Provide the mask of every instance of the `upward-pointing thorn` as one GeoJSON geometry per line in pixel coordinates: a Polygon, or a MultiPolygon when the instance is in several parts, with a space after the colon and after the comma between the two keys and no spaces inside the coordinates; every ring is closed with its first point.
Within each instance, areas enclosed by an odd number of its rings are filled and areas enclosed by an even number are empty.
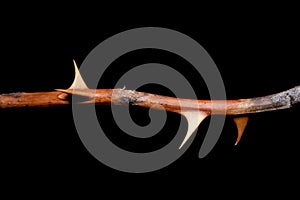
{"type": "Polygon", "coordinates": [[[73,82],[71,86],[67,89],[55,89],[56,91],[60,91],[69,94],[75,94],[83,96],[90,96],[90,90],[87,86],[82,77],[75,61],[76,60],[73,60],[75,72],[75,77],[73,82]]]}
{"type": "Polygon", "coordinates": [[[76,60],[73,60],[75,72],[75,77],[73,82],[69,89],[74,89],[74,90],[78,89],[81,90],[88,89],[88,88],[82,77],[75,61],[76,60]]]}

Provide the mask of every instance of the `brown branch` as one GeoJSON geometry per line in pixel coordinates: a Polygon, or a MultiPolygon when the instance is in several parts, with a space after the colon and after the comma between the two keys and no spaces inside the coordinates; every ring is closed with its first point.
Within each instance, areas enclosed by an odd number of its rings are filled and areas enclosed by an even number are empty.
{"type": "MultiPolygon", "coordinates": [[[[69,89],[58,89],[52,92],[18,93],[4,94],[0,95],[0,109],[10,108],[31,107],[50,107],[71,104],[71,95],[77,95],[86,99],[75,102],[73,103],[84,104],[106,105],[110,104],[123,105],[129,104],[149,108],[164,110],[181,114],[186,117],[188,124],[188,130],[186,136],[179,148],[182,147],[199,125],[207,116],[216,114],[227,115],[242,115],[252,113],[263,112],[289,108],[294,104],[300,103],[300,86],[275,94],[266,96],[246,99],[230,100],[198,100],[177,98],[164,96],[148,93],[122,89],[89,89],[83,80],[75,63],[74,61],[75,73],[74,81],[69,89]]],[[[237,116],[234,120],[238,130],[237,145],[242,135],[248,120],[248,117],[244,116],[237,116]]]]}
{"type": "Polygon", "coordinates": [[[154,94],[122,89],[98,89],[94,90],[90,89],[82,90],[74,90],[72,89],[49,92],[23,93],[13,93],[0,95],[0,108],[39,107],[49,107],[70,104],[71,102],[67,95],[79,95],[87,98],[87,100],[79,103],[89,104],[94,103],[97,105],[106,105],[111,104],[122,105],[129,104],[148,108],[159,109],[164,109],[171,112],[175,112],[199,110],[211,114],[218,114],[237,115],[269,111],[290,108],[292,105],[300,102],[300,86],[298,86],[289,90],[275,94],[262,97],[233,100],[201,100],[183,99],[158,95],[154,94]]]}
{"type": "Polygon", "coordinates": [[[289,90],[275,94],[267,96],[255,98],[232,100],[203,100],[181,99],[172,97],[168,97],[164,96],[141,92],[135,92],[137,91],[119,89],[111,91],[103,90],[97,90],[94,96],[94,100],[97,105],[102,104],[101,100],[105,99],[112,102],[116,104],[125,104],[129,103],[133,105],[136,105],[148,108],[160,109],[164,109],[168,111],[175,112],[187,111],[196,110],[202,111],[211,114],[217,114],[238,115],[252,113],[262,112],[274,110],[290,108],[292,104],[300,103],[300,86],[298,86],[289,90]],[[113,99],[110,99],[112,95],[113,99]],[[106,94],[110,93],[110,95],[106,94]]]}
{"type": "Polygon", "coordinates": [[[51,92],[41,92],[29,93],[21,92],[17,93],[1,94],[0,97],[0,109],[9,108],[32,107],[47,107],[63,105],[70,104],[70,101],[62,100],[62,98],[59,98],[60,95],[63,96],[61,92],[55,91],[51,92]]]}

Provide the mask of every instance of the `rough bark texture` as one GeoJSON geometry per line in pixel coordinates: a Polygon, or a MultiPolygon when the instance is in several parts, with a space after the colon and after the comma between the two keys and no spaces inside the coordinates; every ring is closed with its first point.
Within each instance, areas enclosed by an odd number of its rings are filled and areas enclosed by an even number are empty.
{"type": "Polygon", "coordinates": [[[294,104],[300,103],[300,86],[298,86],[289,90],[268,96],[254,98],[234,100],[200,100],[184,99],[164,96],[130,90],[120,89],[107,89],[85,90],[71,90],[48,92],[24,93],[13,93],[0,95],[0,108],[38,107],[49,107],[70,104],[71,102],[67,95],[76,95],[85,97],[88,100],[77,103],[94,103],[97,105],[105,105],[113,103],[113,104],[120,105],[130,104],[147,108],[162,109],[173,112],[179,112],[182,110],[200,110],[210,114],[219,114],[236,115],[261,112],[289,108],[294,104]]]}
{"type": "Polygon", "coordinates": [[[69,101],[60,99],[58,96],[62,94],[61,92],[54,91],[52,92],[43,92],[27,93],[23,92],[19,93],[14,93],[4,94],[0,95],[0,108],[11,108],[30,107],[48,107],[62,105],[70,104],[70,102],[69,101]]]}

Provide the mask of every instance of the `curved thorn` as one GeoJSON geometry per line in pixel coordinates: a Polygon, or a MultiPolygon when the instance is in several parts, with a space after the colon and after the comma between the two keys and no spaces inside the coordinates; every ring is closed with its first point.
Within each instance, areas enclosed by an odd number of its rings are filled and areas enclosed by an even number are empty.
{"type": "Polygon", "coordinates": [[[82,77],[75,61],[76,60],[73,60],[75,72],[75,76],[74,80],[72,84],[68,89],[75,89],[75,90],[79,89],[81,90],[88,89],[88,88],[82,77]]]}
{"type": "Polygon", "coordinates": [[[249,118],[250,117],[244,116],[240,117],[238,117],[234,118],[234,121],[237,127],[238,133],[238,134],[235,144],[236,145],[238,144],[243,134],[249,118]]]}
{"type": "Polygon", "coordinates": [[[184,139],[179,148],[180,150],[184,144],[185,144],[195,131],[203,120],[208,116],[208,114],[204,112],[198,111],[183,111],[179,113],[186,117],[188,124],[188,130],[186,135],[184,139]]]}
{"type": "Polygon", "coordinates": [[[73,61],[74,65],[75,75],[74,80],[71,86],[67,89],[56,89],[54,90],[59,91],[68,94],[74,94],[82,96],[91,97],[91,91],[87,86],[82,77],[75,61],[74,59],[73,61]]]}

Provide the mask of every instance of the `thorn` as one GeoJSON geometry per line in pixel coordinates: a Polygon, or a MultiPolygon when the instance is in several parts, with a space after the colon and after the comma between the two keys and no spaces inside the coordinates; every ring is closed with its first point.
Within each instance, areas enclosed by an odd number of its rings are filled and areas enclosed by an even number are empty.
{"type": "Polygon", "coordinates": [[[78,69],[77,65],[75,61],[76,60],[73,60],[75,72],[75,76],[74,80],[72,84],[68,89],[72,89],[76,90],[80,89],[81,90],[88,89],[88,88],[81,75],[79,70],[78,69]]]}
{"type": "Polygon", "coordinates": [[[68,89],[54,89],[54,90],[62,92],[68,94],[73,94],[73,90],[71,89],[72,90],[68,89]]]}
{"type": "Polygon", "coordinates": [[[235,144],[236,145],[238,144],[243,134],[249,118],[250,117],[244,116],[240,117],[238,117],[234,118],[234,121],[237,127],[238,133],[238,134],[235,144]]]}
{"type": "MultiPolygon", "coordinates": [[[[69,95],[70,94],[64,93],[62,93],[57,96],[57,97],[62,100],[67,100],[69,95]]],[[[59,91],[59,90],[58,89],[58,91],[59,91]]]]}
{"type": "Polygon", "coordinates": [[[68,89],[56,89],[54,90],[59,91],[67,94],[76,95],[84,97],[93,98],[95,97],[95,90],[91,89],[87,89],[83,90],[82,89],[78,90],[68,89]]]}
{"type": "Polygon", "coordinates": [[[195,131],[203,120],[208,116],[208,114],[204,112],[198,111],[184,111],[179,113],[186,117],[188,124],[188,130],[186,135],[184,139],[179,148],[180,150],[184,144],[185,144],[195,131]]]}
{"type": "Polygon", "coordinates": [[[95,97],[94,96],[94,90],[89,89],[84,81],[82,77],[75,61],[76,60],[73,60],[75,73],[75,77],[73,82],[71,86],[67,89],[56,89],[54,90],[59,91],[68,94],[83,96],[91,98],[95,97]]]}

